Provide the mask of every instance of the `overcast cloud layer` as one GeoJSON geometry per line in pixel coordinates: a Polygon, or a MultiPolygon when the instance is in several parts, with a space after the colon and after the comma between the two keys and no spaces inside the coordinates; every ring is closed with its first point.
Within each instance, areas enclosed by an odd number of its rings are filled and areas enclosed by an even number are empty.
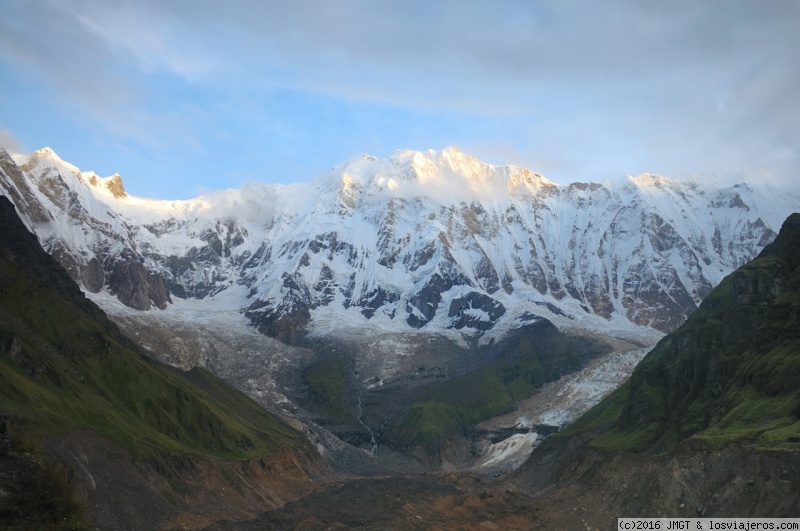
{"type": "Polygon", "coordinates": [[[707,1],[703,2],[481,1],[294,1],[285,3],[252,1],[4,0],[0,5],[0,145],[32,150],[49,144],[66,160],[102,174],[121,172],[131,193],[169,198],[193,196],[200,191],[240,185],[245,181],[304,182],[343,160],[364,152],[384,157],[398,148],[427,149],[453,145],[490,163],[523,165],[558,182],[611,179],[644,172],[721,181],[767,181],[796,188],[800,139],[800,1],[707,1]]]}

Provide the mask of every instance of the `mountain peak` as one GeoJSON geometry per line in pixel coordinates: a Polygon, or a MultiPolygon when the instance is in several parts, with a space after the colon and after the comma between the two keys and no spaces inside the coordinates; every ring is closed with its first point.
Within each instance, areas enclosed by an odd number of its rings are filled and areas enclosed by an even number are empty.
{"type": "Polygon", "coordinates": [[[116,198],[126,197],[127,195],[123,185],[122,179],[119,173],[116,173],[109,177],[103,180],[105,186],[116,198]]]}
{"type": "Polygon", "coordinates": [[[48,147],[44,147],[36,151],[31,155],[53,158],[58,160],[62,160],[55,152],[52,148],[48,147]]]}
{"type": "Polygon", "coordinates": [[[527,169],[514,166],[494,166],[463,152],[456,147],[451,146],[438,150],[397,150],[384,159],[366,155],[352,159],[336,167],[328,174],[327,179],[331,179],[335,187],[350,195],[361,192],[386,194],[396,197],[427,197],[445,199],[449,201],[472,201],[511,196],[522,190],[535,193],[544,188],[557,186],[540,175],[527,169]]]}
{"type": "Polygon", "coordinates": [[[476,185],[480,188],[480,183],[492,178],[494,168],[472,156],[463,153],[456,148],[451,147],[439,151],[431,150],[424,152],[416,152],[411,159],[411,166],[420,184],[434,183],[440,186],[446,183],[458,186],[467,186],[475,191],[476,185]]]}
{"type": "Polygon", "coordinates": [[[116,198],[124,198],[128,196],[119,172],[104,178],[100,177],[93,171],[82,172],[79,168],[70,163],[65,161],[50,147],[45,147],[33,152],[27,159],[24,166],[38,166],[43,168],[50,167],[65,169],[84,182],[96,188],[107,190],[116,198]]]}
{"type": "Polygon", "coordinates": [[[50,147],[44,147],[33,152],[28,158],[33,161],[48,163],[47,162],[64,165],[71,169],[76,167],[65,161],[50,147]]]}
{"type": "Polygon", "coordinates": [[[51,147],[45,147],[33,152],[27,159],[23,158],[25,166],[29,166],[52,167],[65,169],[76,176],[80,174],[80,170],[72,164],[61,159],[57,153],[51,147]]]}
{"type": "Polygon", "coordinates": [[[628,176],[628,181],[638,188],[651,188],[649,187],[661,188],[673,182],[672,180],[655,174],[648,173],[644,173],[637,176],[628,176]]]}
{"type": "Polygon", "coordinates": [[[128,195],[124,187],[122,179],[119,173],[114,173],[111,177],[101,178],[93,172],[87,172],[89,173],[82,174],[85,180],[91,185],[97,188],[106,189],[116,198],[126,198],[128,195]]]}

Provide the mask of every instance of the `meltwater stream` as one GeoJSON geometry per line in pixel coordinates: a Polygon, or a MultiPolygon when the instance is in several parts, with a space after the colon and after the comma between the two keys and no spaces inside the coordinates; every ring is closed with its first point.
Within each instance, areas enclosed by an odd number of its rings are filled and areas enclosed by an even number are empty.
{"type": "Polygon", "coordinates": [[[365,424],[362,419],[363,410],[362,405],[361,396],[359,393],[358,398],[358,406],[359,412],[357,418],[361,425],[369,432],[371,440],[372,446],[373,444],[371,451],[372,455],[377,455],[377,451],[378,445],[376,441],[375,436],[373,432],[368,425],[365,424]]]}

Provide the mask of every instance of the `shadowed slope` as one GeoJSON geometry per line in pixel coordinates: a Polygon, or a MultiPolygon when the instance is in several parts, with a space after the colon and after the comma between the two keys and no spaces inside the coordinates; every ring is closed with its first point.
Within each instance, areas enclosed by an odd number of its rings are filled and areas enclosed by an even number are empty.
{"type": "Polygon", "coordinates": [[[778,237],[759,256],[724,279],[680,329],[664,338],[638,366],[628,383],[575,424],[564,437],[596,429],[601,433],[589,444],[599,449],[656,453],[669,450],[679,443],[685,447],[717,447],[733,442],[762,449],[800,451],[800,214],[794,214],[786,220],[778,237]]]}
{"type": "MultiPolygon", "coordinates": [[[[0,410],[12,417],[12,439],[24,431],[46,439],[46,446],[71,465],[85,494],[89,494],[101,516],[100,527],[115,527],[115,517],[129,525],[156,526],[198,503],[206,498],[223,500],[222,507],[232,507],[223,517],[242,517],[229,494],[245,486],[251,488],[235,495],[253,508],[273,507],[314,487],[303,471],[316,460],[303,435],[226,383],[201,368],[184,373],[144,357],[92,301],[87,300],[58,263],[40,248],[35,237],[27,231],[6,197],[0,197],[0,410]],[[118,504],[133,507],[138,504],[131,521],[118,504]],[[237,461],[231,468],[223,460],[237,461]],[[284,485],[275,481],[283,474],[284,485]]],[[[199,521],[213,521],[213,514],[199,521]]]]}

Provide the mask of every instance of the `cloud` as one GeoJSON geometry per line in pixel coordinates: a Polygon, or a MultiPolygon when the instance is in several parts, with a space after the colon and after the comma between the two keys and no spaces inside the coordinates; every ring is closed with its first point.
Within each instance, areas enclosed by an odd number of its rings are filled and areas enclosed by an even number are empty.
{"type": "MultiPolygon", "coordinates": [[[[517,164],[548,164],[557,180],[599,178],[643,171],[671,174],[712,173],[786,176],[796,164],[800,142],[800,65],[795,56],[800,46],[800,3],[784,0],[758,4],[744,0],[667,2],[622,0],[601,3],[541,1],[466,2],[461,0],[387,2],[302,0],[292,2],[155,0],[7,1],[0,9],[0,56],[47,79],[61,97],[87,112],[116,135],[164,149],[178,144],[208,150],[196,131],[210,128],[224,134],[228,123],[215,112],[230,107],[229,116],[243,117],[242,101],[259,101],[265,110],[280,92],[297,91],[344,103],[343,108],[367,102],[445,120],[459,114],[491,125],[490,137],[464,127],[445,142],[482,146],[491,157],[505,152],[520,154],[517,164]]],[[[292,130],[296,125],[285,121],[268,125],[272,130],[292,130]]],[[[342,130],[340,135],[362,140],[365,134],[342,130]]],[[[406,140],[431,137],[408,130],[406,140]]],[[[267,123],[271,114],[252,118],[267,123]]]]}
{"type": "Polygon", "coordinates": [[[4,129],[0,129],[0,148],[1,148],[12,154],[20,154],[25,152],[23,148],[21,143],[14,137],[10,131],[4,129]]]}
{"type": "MultiPolygon", "coordinates": [[[[356,0],[332,3],[318,0],[268,3],[241,0],[219,2],[66,0],[57,4],[41,0],[21,11],[55,37],[70,37],[66,50],[61,39],[36,39],[43,55],[54,59],[45,66],[52,71],[57,59],[76,58],[77,61],[57,61],[72,70],[107,78],[110,67],[121,58],[133,60],[140,70],[151,72],[168,72],[188,80],[226,83],[226,76],[240,77],[257,86],[301,88],[428,109],[436,106],[460,110],[530,109],[531,98],[556,86],[578,95],[599,91],[637,93],[661,98],[682,85],[694,93],[719,89],[765,59],[786,66],[793,65],[792,44],[800,44],[794,24],[800,10],[793,2],[774,2],[764,7],[749,2],[674,3],[665,7],[655,2],[626,2],[580,5],[562,2],[528,2],[469,3],[456,0],[378,3],[356,0]]],[[[54,75],[65,76],[63,66],[54,75]]]]}
{"type": "Polygon", "coordinates": [[[62,9],[60,3],[35,0],[31,2],[11,1],[0,8],[0,57],[24,69],[27,73],[45,78],[55,90],[85,108],[113,107],[134,104],[135,92],[131,87],[130,81],[121,77],[114,67],[116,58],[102,43],[75,24],[70,14],[62,9]]]}

